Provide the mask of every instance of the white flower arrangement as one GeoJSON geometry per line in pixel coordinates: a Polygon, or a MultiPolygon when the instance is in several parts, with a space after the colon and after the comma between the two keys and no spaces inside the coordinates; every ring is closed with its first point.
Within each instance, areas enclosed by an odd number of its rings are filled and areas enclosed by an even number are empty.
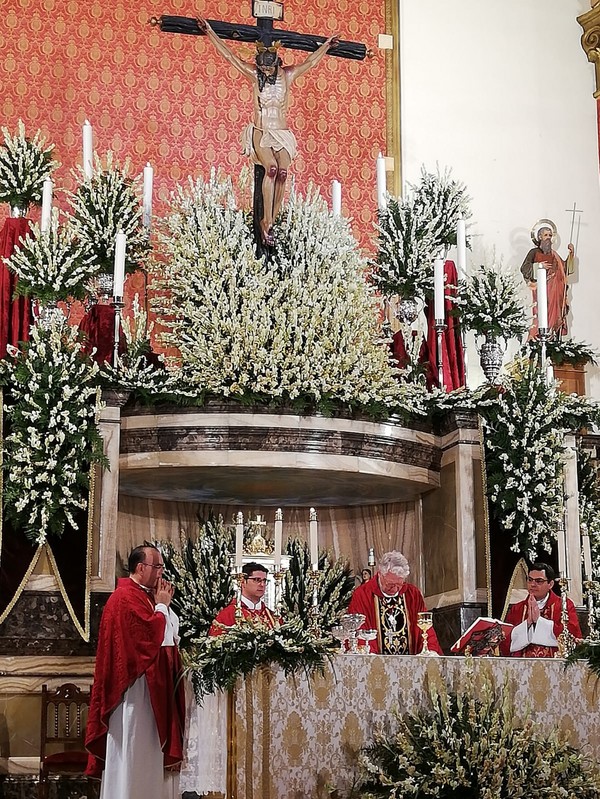
{"type": "Polygon", "coordinates": [[[52,171],[60,165],[52,157],[54,144],[48,145],[38,129],[32,139],[27,138],[24,123],[19,119],[16,135],[12,135],[6,127],[1,128],[5,143],[0,146],[0,202],[7,203],[24,211],[32,204],[41,204],[42,192],[44,180],[51,175],[52,171]]]}
{"type": "Polygon", "coordinates": [[[8,432],[4,441],[4,514],[35,544],[41,545],[51,536],[60,536],[67,523],[76,526],[75,512],[86,509],[90,467],[95,463],[106,464],[96,420],[99,409],[96,380],[97,366],[83,355],[76,329],[69,327],[65,318],[54,315],[45,326],[32,326],[30,341],[11,359],[3,362],[1,375],[5,390],[4,410],[8,432]]]}
{"type": "Polygon", "coordinates": [[[405,299],[423,298],[433,292],[433,261],[450,245],[456,243],[456,227],[460,217],[466,218],[470,215],[466,190],[463,184],[452,180],[448,171],[441,175],[429,173],[423,168],[420,183],[410,187],[403,199],[388,196],[386,208],[380,212],[378,227],[379,249],[374,277],[377,284],[384,295],[391,296],[396,294],[405,299]]]}
{"type": "Polygon", "coordinates": [[[316,403],[325,398],[348,404],[384,403],[391,406],[402,396],[379,321],[379,300],[365,278],[366,264],[345,220],[332,216],[314,190],[305,198],[293,195],[276,229],[277,253],[274,260],[258,259],[247,214],[238,208],[231,183],[212,175],[208,182],[198,181],[178,190],[173,197],[173,207],[159,238],[165,258],[152,267],[163,293],[154,299],[160,324],[168,331],[160,337],[163,344],[179,349],[182,378],[199,391],[237,397],[265,395],[284,401],[307,397],[316,403]]]}
{"type": "Polygon", "coordinates": [[[536,362],[515,361],[511,374],[506,378],[495,403],[487,407],[483,414],[483,422],[488,491],[493,512],[502,527],[512,535],[512,549],[535,561],[542,549],[550,553],[562,520],[563,506],[563,474],[564,432],[570,429],[568,403],[565,395],[546,385],[546,377],[536,362]]]}
{"type": "Polygon", "coordinates": [[[111,152],[106,155],[105,166],[97,156],[93,177],[81,182],[75,193],[70,193],[71,215],[69,223],[85,251],[92,257],[96,272],[112,273],[114,268],[114,258],[116,235],[121,230],[127,237],[127,245],[125,265],[127,274],[143,266],[150,247],[147,233],[142,224],[142,209],[138,198],[140,177],[130,177],[130,163],[128,158],[121,168],[111,152]]]}
{"type": "Polygon", "coordinates": [[[520,338],[528,328],[525,308],[514,276],[504,269],[501,264],[494,264],[490,266],[482,265],[470,275],[466,281],[461,281],[458,293],[454,301],[459,310],[459,316],[463,329],[472,331],[477,335],[507,340],[511,338],[520,338]]]}
{"type": "Polygon", "coordinates": [[[59,227],[56,216],[49,229],[42,234],[38,225],[34,224],[21,243],[4,262],[8,268],[16,274],[19,279],[16,285],[16,293],[20,295],[31,296],[45,303],[71,299],[84,299],[87,294],[87,286],[96,269],[93,257],[87,253],[84,245],[74,234],[73,230],[67,226],[59,227]]]}

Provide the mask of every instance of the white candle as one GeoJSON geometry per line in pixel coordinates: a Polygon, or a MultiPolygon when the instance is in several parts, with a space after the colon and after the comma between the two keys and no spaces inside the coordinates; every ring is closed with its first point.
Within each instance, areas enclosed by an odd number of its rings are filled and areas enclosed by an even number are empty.
{"type": "Polygon", "coordinates": [[[276,512],[274,530],[274,566],[276,571],[280,571],[281,565],[282,539],[282,511],[279,507],[276,512]]]}
{"type": "Polygon", "coordinates": [[[342,200],[341,183],[337,180],[334,179],[332,182],[331,192],[332,190],[332,213],[337,216],[341,216],[342,208],[342,200]]]}
{"type": "Polygon", "coordinates": [[[547,271],[541,266],[537,268],[537,311],[538,329],[548,330],[548,312],[547,289],[547,271]]]}
{"type": "Polygon", "coordinates": [[[86,178],[91,178],[93,175],[93,132],[92,127],[88,120],[86,119],[83,126],[83,162],[82,160],[84,174],[86,178]]]}
{"type": "Polygon", "coordinates": [[[236,525],[235,548],[235,564],[238,569],[241,569],[243,562],[243,543],[244,533],[243,514],[239,511],[236,516],[236,525]]]}
{"type": "Polygon", "coordinates": [[[590,538],[588,534],[582,535],[583,546],[584,566],[585,576],[587,580],[592,580],[593,578],[592,562],[591,553],[590,538]]]}
{"type": "Polygon", "coordinates": [[[316,509],[310,507],[309,537],[310,543],[310,552],[311,562],[313,569],[318,569],[318,542],[317,519],[316,509]]]}
{"type": "Polygon", "coordinates": [[[466,226],[464,218],[459,218],[457,225],[457,266],[458,276],[460,280],[466,280],[467,276],[466,245],[466,226]]]}
{"type": "Polygon", "coordinates": [[[143,225],[148,231],[151,227],[152,207],[153,179],[153,169],[149,162],[147,163],[143,171],[143,225]]]}
{"type": "Polygon", "coordinates": [[[42,202],[40,228],[42,233],[46,232],[50,226],[51,220],[53,188],[53,183],[50,177],[46,177],[43,184],[42,197],[42,202]]]}
{"type": "Polygon", "coordinates": [[[368,553],[368,565],[372,568],[375,564],[374,548],[369,548],[368,553]]]}
{"type": "Polygon", "coordinates": [[[557,532],[558,565],[560,575],[563,577],[567,577],[567,566],[566,545],[565,532],[561,524],[557,532]]]}
{"type": "Polygon", "coordinates": [[[123,291],[125,272],[126,238],[126,235],[120,231],[116,234],[115,247],[114,272],[113,283],[113,296],[121,298],[123,295],[123,291]]]}
{"type": "Polygon", "coordinates": [[[378,209],[381,211],[386,209],[386,176],[385,159],[381,152],[378,155],[376,165],[376,173],[377,195],[378,209]]]}
{"type": "Polygon", "coordinates": [[[434,314],[436,322],[443,322],[445,318],[444,295],[444,261],[441,259],[436,259],[434,263],[434,314]]]}

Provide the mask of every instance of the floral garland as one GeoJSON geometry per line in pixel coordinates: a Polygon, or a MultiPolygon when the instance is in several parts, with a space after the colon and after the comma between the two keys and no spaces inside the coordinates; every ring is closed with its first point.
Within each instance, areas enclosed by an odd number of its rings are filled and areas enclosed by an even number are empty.
{"type": "Polygon", "coordinates": [[[41,204],[43,183],[59,165],[52,157],[54,144],[47,145],[39,129],[31,140],[26,137],[24,123],[19,119],[17,133],[14,137],[5,126],[1,128],[5,142],[0,148],[0,202],[7,203],[24,211],[32,204],[41,204]]]}
{"type": "Polygon", "coordinates": [[[94,273],[94,265],[93,256],[88,255],[85,247],[69,227],[59,228],[56,220],[45,233],[41,235],[39,226],[35,224],[10,257],[4,260],[7,267],[17,275],[19,279],[16,284],[16,294],[26,296],[33,296],[44,304],[71,299],[83,300],[87,296],[89,280],[94,273]]]}
{"type": "Polygon", "coordinates": [[[559,731],[544,732],[527,717],[517,718],[513,694],[506,681],[499,690],[494,687],[491,677],[483,673],[481,689],[477,691],[471,686],[461,691],[450,691],[445,683],[437,686],[433,680],[428,684],[429,708],[415,713],[395,713],[396,729],[392,732],[388,728],[376,732],[373,744],[361,751],[360,764],[364,774],[359,794],[366,799],[388,799],[392,797],[438,797],[444,799],[505,799],[509,797],[532,796],[559,799],[574,797],[578,799],[596,799],[600,794],[600,774],[579,751],[569,745],[559,731]]]}
{"type": "Polygon", "coordinates": [[[470,275],[468,280],[461,283],[458,293],[454,300],[463,329],[472,331],[477,335],[503,339],[520,338],[527,329],[525,309],[514,276],[495,266],[490,267],[483,265],[470,275]]]}
{"type": "Polygon", "coordinates": [[[200,392],[241,398],[263,396],[283,402],[301,400],[365,406],[378,403],[390,406],[402,394],[384,341],[378,315],[379,302],[365,278],[366,263],[346,221],[330,214],[324,202],[312,191],[305,199],[294,194],[276,227],[278,246],[275,260],[256,259],[253,235],[247,214],[238,208],[231,183],[213,175],[208,183],[200,181],[177,191],[173,198],[173,208],[159,239],[166,260],[152,266],[160,292],[154,299],[159,321],[168,331],[161,338],[162,344],[179,349],[182,380],[200,392]]]}
{"type": "Polygon", "coordinates": [[[61,536],[67,523],[76,526],[74,515],[76,511],[86,509],[90,466],[95,463],[107,466],[102,443],[96,423],[98,409],[96,367],[83,353],[76,331],[68,326],[64,317],[53,315],[46,326],[32,326],[30,341],[1,364],[0,380],[8,389],[5,398],[5,413],[9,432],[4,441],[4,514],[33,542],[41,546],[51,536],[61,536]]]}
{"type": "Polygon", "coordinates": [[[307,600],[310,562],[306,543],[295,541],[289,542],[290,566],[285,582],[281,622],[272,628],[257,620],[244,620],[243,624],[224,629],[221,635],[210,637],[208,632],[218,612],[229,603],[234,592],[229,560],[234,545],[233,528],[224,524],[222,517],[200,521],[198,539],[181,541],[181,553],[170,543],[160,543],[166,565],[165,576],[176,588],[172,607],[179,616],[182,656],[192,679],[198,701],[207,693],[231,689],[239,678],[249,674],[258,667],[279,664],[287,675],[302,673],[309,674],[322,669],[339,645],[329,632],[346,608],[350,597],[352,582],[347,564],[334,562],[321,552],[318,594],[320,601],[319,616],[316,620],[309,611],[310,604],[307,600]],[[321,631],[315,635],[315,621],[321,631]]]}
{"type": "Polygon", "coordinates": [[[127,237],[125,268],[127,273],[132,272],[144,265],[150,246],[147,234],[142,225],[142,211],[137,194],[139,186],[139,177],[133,178],[129,177],[130,164],[128,159],[121,168],[112,153],[108,152],[106,156],[106,166],[97,158],[93,176],[81,183],[75,193],[70,193],[71,215],[69,223],[84,250],[93,260],[95,272],[113,273],[116,235],[121,230],[127,237]]]}

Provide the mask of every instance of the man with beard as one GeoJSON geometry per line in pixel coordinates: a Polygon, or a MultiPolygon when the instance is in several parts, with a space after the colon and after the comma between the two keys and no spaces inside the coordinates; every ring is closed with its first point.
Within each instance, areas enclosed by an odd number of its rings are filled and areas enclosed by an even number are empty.
{"type": "Polygon", "coordinates": [[[289,167],[296,154],[297,146],[295,136],[288,128],[287,117],[291,85],[298,78],[319,63],[331,47],[337,43],[337,37],[330,37],[301,64],[291,67],[283,67],[278,53],[279,41],[268,47],[258,41],[254,65],[244,61],[225,45],[206,20],[199,19],[198,23],[220,54],[253,84],[253,97],[254,115],[252,124],[248,125],[243,134],[244,153],[251,157],[254,163],[262,166],[265,171],[262,187],[263,201],[263,217],[260,223],[262,240],[268,246],[272,246],[274,242],[272,227],[282,204],[289,167]]]}
{"type": "MultiPolygon", "coordinates": [[[[568,312],[566,272],[565,263],[552,247],[554,231],[549,225],[543,224],[532,231],[532,240],[537,245],[528,252],[520,269],[532,292],[535,312],[532,326],[529,333],[529,339],[537,338],[538,334],[537,307],[537,267],[541,266],[546,270],[547,278],[548,324],[550,339],[559,339],[567,333],[566,318],[568,312]]],[[[568,248],[571,257],[574,253],[574,246],[569,243],[568,248]]]]}

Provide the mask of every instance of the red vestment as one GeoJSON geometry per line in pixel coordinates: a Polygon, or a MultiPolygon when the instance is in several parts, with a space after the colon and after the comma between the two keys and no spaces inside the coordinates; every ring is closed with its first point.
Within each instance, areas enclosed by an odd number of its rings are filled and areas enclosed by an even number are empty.
{"type": "MultiPolygon", "coordinates": [[[[510,635],[502,642],[501,651],[503,655],[515,657],[553,657],[557,651],[557,647],[542,646],[538,644],[531,644],[520,651],[510,652],[510,635]]],[[[547,602],[540,612],[542,618],[552,621],[554,634],[557,639],[563,629],[561,618],[561,598],[550,590],[547,602]]],[[[510,606],[505,621],[514,626],[521,624],[527,617],[527,599],[510,606]]],[[[567,598],[567,606],[568,618],[567,629],[574,637],[579,639],[583,638],[574,604],[571,600],[567,598]]]]}
{"type": "Polygon", "coordinates": [[[177,646],[161,646],[164,636],[166,623],[165,614],[155,610],[152,596],[130,578],[122,578],[107,603],[101,619],[95,669],[86,735],[86,747],[90,754],[86,773],[92,776],[100,776],[104,766],[109,717],[122,700],[125,693],[139,677],[145,674],[166,768],[181,763],[183,752],[183,728],[185,717],[184,683],[181,679],[181,665],[177,646]]]}
{"type": "MultiPolygon", "coordinates": [[[[229,605],[222,609],[217,615],[209,631],[209,635],[212,636],[223,634],[224,630],[218,625],[223,625],[223,627],[233,627],[235,624],[235,615],[237,604],[235,597],[229,605]]],[[[274,627],[277,619],[274,615],[266,606],[263,601],[260,608],[256,609],[249,609],[242,601],[241,608],[244,619],[260,620],[264,624],[269,627],[274,627]]]]}
{"type": "MultiPolygon", "coordinates": [[[[377,654],[381,652],[381,634],[380,623],[377,617],[375,597],[382,599],[384,595],[379,585],[377,573],[373,578],[358,586],[353,593],[348,609],[348,613],[360,613],[364,615],[366,620],[360,629],[372,629],[377,630],[378,634],[377,638],[369,642],[371,651],[377,654]]],[[[404,598],[407,614],[409,654],[417,654],[421,652],[423,643],[421,631],[417,626],[417,617],[419,612],[427,611],[423,596],[420,591],[415,585],[405,582],[398,594],[404,598]]],[[[435,631],[432,627],[428,632],[428,641],[429,649],[441,655],[442,653],[435,631]]]]}

